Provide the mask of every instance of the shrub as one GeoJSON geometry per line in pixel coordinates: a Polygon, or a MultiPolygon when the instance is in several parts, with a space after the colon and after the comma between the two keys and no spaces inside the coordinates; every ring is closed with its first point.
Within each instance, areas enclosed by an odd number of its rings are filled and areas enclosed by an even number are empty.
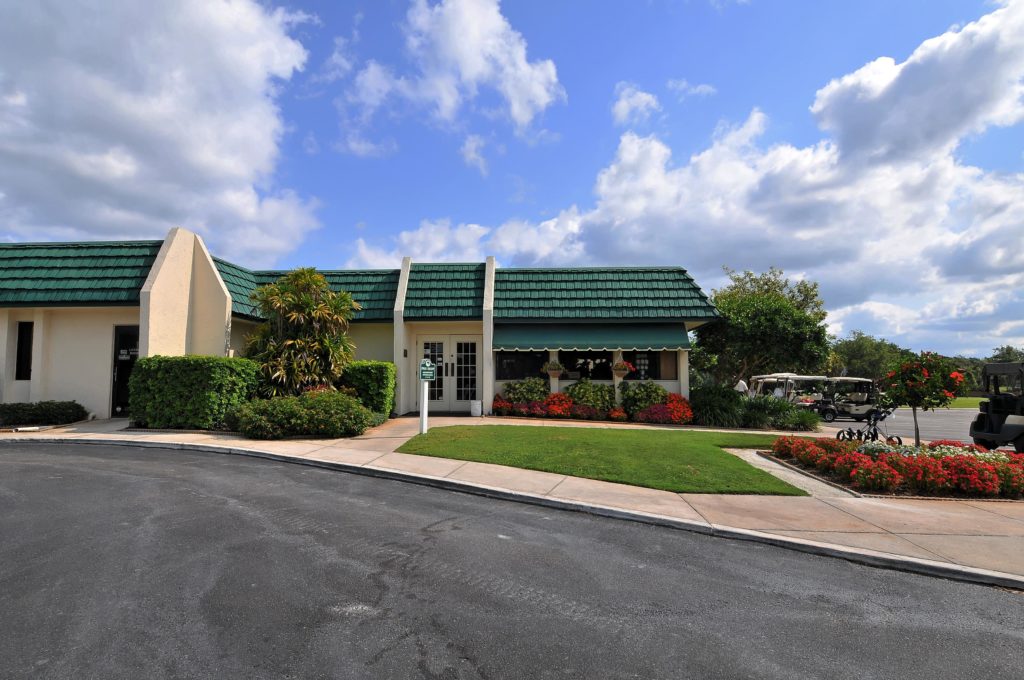
{"type": "Polygon", "coordinates": [[[597,410],[605,412],[610,411],[615,405],[615,389],[613,385],[596,384],[585,378],[565,388],[565,392],[572,400],[574,404],[592,407],[597,410]]]}
{"type": "Polygon", "coordinates": [[[496,395],[492,404],[492,413],[495,415],[503,416],[511,414],[513,404],[505,399],[500,395],[496,395]]]}
{"type": "Polygon", "coordinates": [[[358,397],[362,404],[372,411],[388,415],[393,412],[395,402],[396,368],[392,362],[360,360],[352,362],[346,365],[338,382],[338,386],[346,386],[354,388],[358,397]]]}
{"type": "Polygon", "coordinates": [[[894,453],[892,454],[882,454],[884,461],[898,471],[903,477],[905,486],[910,492],[918,494],[937,494],[948,493],[951,489],[950,477],[940,459],[923,456],[905,456],[894,453]]]}
{"type": "Polygon", "coordinates": [[[820,423],[820,419],[817,413],[808,409],[792,407],[792,410],[782,419],[774,425],[777,429],[793,431],[817,431],[820,423]]]}
{"type": "Polygon", "coordinates": [[[360,435],[381,416],[375,415],[352,396],[334,391],[312,392],[296,397],[282,397],[253,401],[238,410],[239,429],[245,436],[256,439],[278,439],[290,436],[301,436],[334,438],[360,435]]]}
{"type": "Polygon", "coordinates": [[[732,428],[741,426],[743,412],[742,395],[728,386],[708,382],[691,391],[690,400],[694,416],[692,421],[696,424],[712,427],[721,427],[732,428]]]}
{"type": "Polygon", "coordinates": [[[664,388],[651,380],[633,383],[622,381],[619,387],[621,395],[622,406],[629,416],[633,417],[638,413],[654,405],[667,403],[668,391],[664,388]]]}
{"type": "Polygon", "coordinates": [[[620,407],[615,407],[610,410],[607,415],[608,419],[614,421],[623,422],[627,420],[628,416],[624,409],[620,407]]]}
{"type": "Polygon", "coordinates": [[[635,414],[633,419],[638,422],[673,424],[685,424],[692,420],[692,411],[687,400],[679,394],[668,393],[666,397],[666,402],[662,404],[655,404],[644,409],[635,414]]]}
{"type": "Polygon", "coordinates": [[[0,425],[59,425],[84,420],[88,415],[87,409],[75,401],[41,401],[33,403],[14,403],[0,404],[0,425]]]}
{"type": "Polygon", "coordinates": [[[874,462],[872,458],[865,454],[855,452],[841,454],[836,457],[833,463],[833,473],[839,477],[843,482],[850,482],[855,470],[866,464],[874,462]]]}
{"type": "Polygon", "coordinates": [[[573,403],[572,399],[568,395],[561,393],[553,393],[548,395],[544,402],[545,414],[550,417],[565,418],[570,416],[573,403]]]}
{"type": "Polygon", "coordinates": [[[536,377],[532,377],[516,382],[505,383],[503,397],[508,401],[515,403],[519,403],[542,402],[550,393],[547,381],[542,378],[536,377]]]}
{"type": "Polygon", "coordinates": [[[742,400],[742,427],[763,429],[778,428],[795,407],[788,402],[769,395],[762,395],[742,400]]]}
{"type": "Polygon", "coordinates": [[[853,487],[863,490],[893,492],[899,487],[903,480],[900,474],[890,465],[881,461],[866,461],[853,470],[851,476],[853,487]]]}
{"type": "Polygon", "coordinates": [[[607,417],[608,413],[584,404],[573,404],[571,408],[571,417],[584,420],[601,420],[607,417]]]}
{"type": "Polygon", "coordinates": [[[230,413],[253,397],[260,385],[260,369],[258,364],[245,358],[201,356],[153,356],[139,359],[133,369],[129,382],[129,409],[132,420],[139,426],[154,428],[199,429],[224,428],[231,418],[230,413]]]}
{"type": "Polygon", "coordinates": [[[1021,498],[1024,494],[1024,465],[1009,463],[997,463],[995,466],[996,472],[1000,480],[1000,494],[1008,498],[1021,498]]]}

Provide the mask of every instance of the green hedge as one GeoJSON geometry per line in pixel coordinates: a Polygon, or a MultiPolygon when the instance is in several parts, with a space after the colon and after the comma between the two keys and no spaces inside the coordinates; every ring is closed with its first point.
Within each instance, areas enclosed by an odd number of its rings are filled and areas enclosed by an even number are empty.
{"type": "Polygon", "coordinates": [[[623,408],[631,418],[636,414],[653,405],[665,403],[668,397],[668,391],[663,387],[652,381],[648,380],[641,382],[632,382],[622,381],[619,386],[623,408]]]}
{"type": "Polygon", "coordinates": [[[564,392],[571,398],[574,404],[593,408],[600,412],[608,413],[615,405],[615,389],[613,385],[598,384],[592,383],[589,379],[583,378],[577,382],[565,388],[564,392]]]}
{"type": "Polygon", "coordinates": [[[362,404],[373,412],[388,415],[394,411],[396,378],[396,367],[392,362],[361,360],[351,362],[345,366],[341,377],[338,382],[338,386],[346,386],[354,388],[362,404]]]}
{"type": "Polygon", "coordinates": [[[256,400],[242,406],[236,412],[240,432],[247,437],[255,439],[277,439],[296,436],[334,438],[360,435],[370,426],[381,421],[381,416],[372,412],[360,403],[356,398],[341,392],[310,392],[297,397],[278,397],[267,400],[256,400]]]}
{"type": "Polygon", "coordinates": [[[517,382],[509,382],[504,384],[503,389],[503,395],[506,400],[512,403],[529,403],[539,401],[544,401],[550,393],[548,381],[539,377],[530,377],[517,382]]]}
{"type": "Polygon", "coordinates": [[[139,427],[186,429],[222,429],[232,411],[253,398],[260,384],[260,369],[257,363],[244,358],[200,356],[146,356],[139,360],[133,369],[129,383],[129,409],[131,418],[139,427]]]}
{"type": "Polygon", "coordinates": [[[43,401],[32,403],[12,403],[0,404],[0,425],[60,425],[80,421],[87,418],[88,412],[83,406],[74,401],[43,401]]]}

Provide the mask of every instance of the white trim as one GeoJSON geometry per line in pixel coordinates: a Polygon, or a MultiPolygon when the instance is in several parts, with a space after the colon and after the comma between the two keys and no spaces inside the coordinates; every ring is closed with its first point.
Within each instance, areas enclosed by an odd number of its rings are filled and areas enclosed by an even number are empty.
{"type": "Polygon", "coordinates": [[[492,351],[608,351],[612,352],[631,351],[689,351],[689,348],[678,346],[650,347],[614,347],[616,348],[570,347],[561,346],[555,347],[542,346],[536,347],[507,347],[495,346],[492,351]]]}
{"type": "Polygon", "coordinates": [[[493,349],[494,321],[494,302],[496,262],[494,256],[487,256],[485,267],[484,292],[482,310],[483,332],[480,354],[482,381],[481,394],[483,413],[490,413],[495,394],[494,387],[494,379],[496,374],[493,349]]]}
{"type": "Polygon", "coordinates": [[[409,412],[412,408],[412,404],[417,398],[416,391],[417,381],[411,381],[406,390],[406,383],[410,374],[409,361],[405,356],[406,350],[406,327],[404,317],[404,307],[412,262],[411,257],[405,256],[402,260],[393,313],[393,359],[396,369],[396,385],[395,408],[398,415],[409,412]]]}

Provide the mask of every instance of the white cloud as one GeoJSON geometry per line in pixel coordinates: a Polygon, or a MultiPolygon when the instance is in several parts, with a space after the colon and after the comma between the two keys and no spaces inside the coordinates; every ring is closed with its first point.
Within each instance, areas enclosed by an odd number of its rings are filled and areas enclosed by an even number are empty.
{"type": "Polygon", "coordinates": [[[351,40],[341,36],[334,37],[332,52],[324,62],[319,71],[313,78],[314,82],[323,83],[331,83],[345,78],[353,69],[354,65],[351,53],[351,40]]]}
{"type": "Polygon", "coordinates": [[[19,239],[162,237],[170,226],[185,226],[202,232],[216,253],[268,264],[300,243],[304,233],[317,226],[314,202],[273,184],[284,125],[275,101],[278,85],[303,67],[307,53],[288,31],[307,16],[269,9],[249,0],[227,2],[210,0],[135,2],[113,0],[101,4],[70,2],[51,4],[4,2],[0,36],[0,237],[19,239]]]}
{"type": "Polygon", "coordinates": [[[973,23],[922,44],[905,63],[877,61],[821,89],[812,108],[823,128],[833,135],[811,146],[760,143],[770,121],[756,108],[740,126],[720,125],[709,147],[687,159],[675,160],[671,148],[656,136],[624,132],[614,159],[596,176],[594,206],[588,210],[566,209],[558,218],[537,223],[517,221],[476,232],[479,243],[460,243],[461,252],[493,252],[509,264],[560,263],[683,264],[708,288],[722,283],[720,265],[761,270],[773,265],[821,283],[833,331],[865,330],[913,347],[985,352],[999,344],[1024,340],[1024,305],[1024,175],[1001,174],[962,164],[954,152],[965,136],[1021,120],[1021,85],[1024,80],[1024,2],[1014,2],[973,23]]]}
{"type": "Polygon", "coordinates": [[[620,81],[615,87],[616,99],[612,106],[612,113],[614,121],[620,125],[624,125],[641,123],[647,120],[651,113],[661,110],[660,103],[655,95],[638,89],[635,84],[620,81]]]}
{"type": "Polygon", "coordinates": [[[418,229],[402,232],[395,238],[392,248],[373,247],[363,239],[357,239],[355,256],[348,261],[346,267],[370,267],[374,268],[397,267],[403,256],[410,256],[421,262],[470,262],[483,260],[485,256],[481,247],[482,241],[491,230],[477,224],[460,224],[453,227],[449,219],[433,221],[423,220],[418,229]]]}
{"type": "Polygon", "coordinates": [[[565,92],[558,80],[555,64],[549,59],[529,61],[526,39],[513,28],[502,14],[497,0],[445,0],[435,5],[422,0],[414,0],[403,27],[407,52],[414,68],[409,75],[396,76],[390,68],[370,59],[359,72],[346,100],[357,109],[356,118],[366,123],[390,96],[430,108],[438,119],[445,122],[453,122],[465,104],[474,101],[480,89],[489,88],[497,92],[504,102],[503,110],[519,133],[524,133],[538,115],[550,106],[565,99],[565,92]]]}
{"type": "Polygon", "coordinates": [[[690,97],[705,97],[713,95],[717,93],[717,89],[713,86],[705,83],[695,84],[691,84],[685,79],[670,79],[667,83],[667,87],[671,90],[676,93],[680,100],[690,97]]]}
{"type": "Polygon", "coordinates": [[[482,136],[474,134],[467,136],[460,150],[460,154],[467,166],[474,167],[479,171],[481,175],[486,177],[488,173],[488,168],[486,160],[483,155],[483,149],[486,143],[482,136]]]}

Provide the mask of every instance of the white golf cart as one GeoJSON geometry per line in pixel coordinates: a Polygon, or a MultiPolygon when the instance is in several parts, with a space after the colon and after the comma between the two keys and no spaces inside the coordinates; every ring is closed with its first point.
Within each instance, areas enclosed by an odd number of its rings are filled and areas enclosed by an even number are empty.
{"type": "Polygon", "coordinates": [[[873,381],[867,378],[839,377],[827,378],[827,384],[824,397],[817,406],[818,411],[823,421],[832,422],[841,417],[850,418],[857,421],[862,421],[869,418],[872,413],[881,412],[878,404],[881,394],[877,390],[873,381]]]}
{"type": "Polygon", "coordinates": [[[775,373],[751,377],[749,387],[748,396],[752,397],[763,396],[771,396],[788,401],[798,406],[808,408],[816,408],[823,397],[827,379],[825,376],[810,376],[791,373],[775,373]]]}

